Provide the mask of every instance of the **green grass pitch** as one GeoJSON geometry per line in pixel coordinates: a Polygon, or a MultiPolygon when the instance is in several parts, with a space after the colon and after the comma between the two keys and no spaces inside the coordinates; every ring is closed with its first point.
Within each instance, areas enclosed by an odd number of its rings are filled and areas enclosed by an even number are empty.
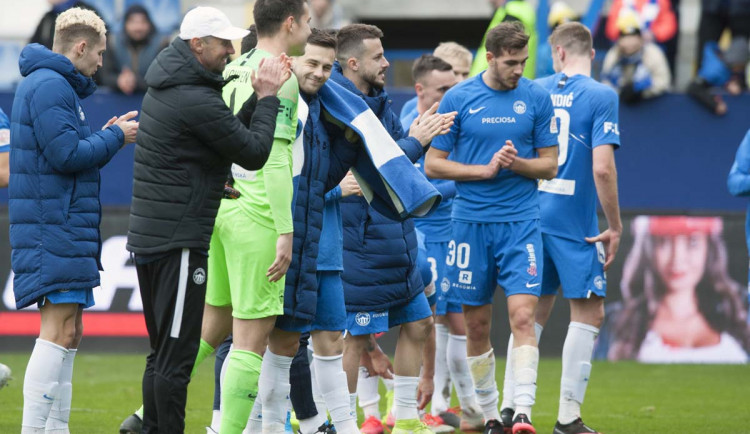
{"type": "MultiPolygon", "coordinates": [[[[635,434],[639,433],[680,434],[696,433],[725,434],[750,433],[750,366],[662,365],[644,365],[627,362],[613,363],[595,362],[584,408],[585,422],[607,434],[635,434]]],[[[140,404],[140,381],[146,357],[139,355],[81,353],[76,360],[74,378],[74,394],[70,426],[72,433],[117,433],[120,422],[140,404]]],[[[537,402],[534,408],[533,420],[538,433],[551,433],[556,418],[561,364],[559,359],[541,359],[538,379],[537,402]]],[[[23,373],[30,354],[0,353],[0,362],[12,367],[14,378],[8,386],[0,391],[0,433],[20,433],[23,373]]],[[[186,433],[203,434],[210,420],[213,395],[213,359],[207,359],[190,386],[187,406],[186,433]]],[[[498,362],[498,382],[501,386],[504,362],[501,358],[498,362]]]]}

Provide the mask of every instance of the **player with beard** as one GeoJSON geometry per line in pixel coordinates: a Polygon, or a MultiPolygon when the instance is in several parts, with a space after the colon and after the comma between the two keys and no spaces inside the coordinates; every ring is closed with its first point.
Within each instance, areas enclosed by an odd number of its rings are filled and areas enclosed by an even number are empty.
{"type": "MultiPolygon", "coordinates": [[[[431,398],[431,379],[421,382],[419,377],[423,348],[432,326],[432,313],[424,293],[424,286],[417,266],[417,241],[413,220],[394,221],[377,212],[361,197],[350,197],[342,200],[341,206],[344,229],[344,272],[343,277],[347,310],[347,336],[345,342],[344,364],[349,382],[349,390],[356,401],[357,371],[362,353],[371,342],[371,334],[386,331],[393,326],[401,326],[395,358],[394,399],[395,433],[430,432],[419,420],[417,406],[418,387],[422,384],[419,406],[424,407],[431,398]]],[[[384,90],[385,72],[389,66],[381,43],[382,31],[375,26],[355,24],[340,29],[337,38],[337,60],[331,79],[353,93],[363,98],[392,137],[412,161],[416,161],[435,136],[446,132],[453,120],[453,114],[435,115],[435,104],[412,124],[409,137],[404,133],[398,118],[391,108],[391,100],[384,90]]]]}
{"type": "Polygon", "coordinates": [[[552,179],[557,173],[557,128],[549,95],[543,88],[521,76],[528,56],[528,36],[519,22],[506,22],[488,32],[486,41],[488,70],[450,89],[441,102],[441,112],[460,111],[451,133],[436,138],[425,158],[425,172],[429,177],[455,180],[457,192],[452,211],[452,235],[446,260],[448,285],[460,292],[466,324],[468,361],[479,404],[485,414],[485,433],[499,433],[504,430],[498,409],[498,393],[495,378],[495,357],[490,338],[493,296],[497,285],[503,288],[507,298],[509,318],[515,344],[511,357],[516,385],[514,399],[516,411],[512,424],[513,434],[535,433],[529,416],[535,399],[537,370],[539,357],[534,328],[534,317],[541,287],[542,250],[537,179],[552,179]]]}

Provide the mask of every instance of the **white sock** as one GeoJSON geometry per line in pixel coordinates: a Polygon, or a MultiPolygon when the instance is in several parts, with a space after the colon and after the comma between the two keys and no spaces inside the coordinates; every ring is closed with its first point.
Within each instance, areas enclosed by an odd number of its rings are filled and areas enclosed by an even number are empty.
{"type": "Polygon", "coordinates": [[[211,429],[216,432],[220,432],[221,414],[221,410],[213,410],[212,414],[212,418],[210,426],[211,429]]]}
{"type": "Polygon", "coordinates": [[[23,390],[24,400],[22,424],[22,433],[44,433],[46,423],[54,401],[58,393],[60,373],[68,350],[51,342],[38,338],[28,363],[24,379],[23,390]]]}
{"type": "Polygon", "coordinates": [[[74,361],[77,353],[77,349],[68,349],[67,353],[60,369],[60,375],[58,379],[58,390],[47,420],[45,430],[48,433],[69,433],[68,425],[70,413],[72,397],[72,381],[74,361]]]}
{"type": "Polygon", "coordinates": [[[329,356],[320,356],[313,354],[313,362],[319,381],[317,385],[324,398],[327,409],[331,416],[332,421],[338,431],[345,432],[355,432],[359,430],[356,423],[356,411],[352,411],[350,407],[346,373],[344,372],[342,363],[343,355],[329,356]]]}
{"type": "MultiPolygon", "coordinates": [[[[319,413],[326,414],[326,407],[324,398],[318,386],[317,379],[317,374],[314,363],[310,363],[311,383],[313,396],[313,400],[319,413]]],[[[347,398],[347,406],[348,404],[348,387],[347,390],[346,394],[347,398]]],[[[314,358],[314,352],[313,355],[314,358]]]]}
{"type": "Polygon", "coordinates": [[[367,368],[361,366],[358,371],[357,394],[359,398],[359,405],[363,411],[365,419],[371,416],[381,419],[379,408],[380,397],[378,388],[379,384],[379,376],[369,376],[367,368]]]}
{"type": "Polygon", "coordinates": [[[250,414],[246,428],[243,432],[243,434],[253,434],[262,432],[262,412],[263,408],[259,392],[259,395],[254,402],[254,404],[250,414]]]}
{"type": "MultiPolygon", "coordinates": [[[[514,398],[514,381],[512,363],[511,364],[512,356],[512,351],[514,344],[513,336],[511,333],[509,340],[507,349],[506,362],[504,376],[504,385],[503,389],[501,409],[509,408],[515,410],[515,406],[513,402],[514,398]]],[[[538,323],[535,323],[535,335],[538,345],[544,327],[538,323]]]]}
{"type": "Polygon", "coordinates": [[[477,402],[481,408],[486,421],[494,419],[499,421],[501,419],[497,405],[499,396],[495,379],[495,357],[492,347],[489,351],[479,356],[467,357],[467,362],[475,389],[477,402]]]}
{"type": "Polygon", "coordinates": [[[354,412],[356,412],[357,402],[357,394],[356,392],[354,393],[350,393],[349,395],[350,409],[354,412]]]}
{"type": "Polygon", "coordinates": [[[262,423],[264,432],[284,432],[288,406],[288,397],[290,389],[289,376],[290,367],[293,359],[292,357],[275,355],[268,347],[263,357],[259,382],[259,397],[262,401],[262,423]]]}
{"type": "Polygon", "coordinates": [[[447,349],[449,336],[448,327],[443,324],[435,324],[435,333],[436,345],[434,369],[434,393],[432,399],[431,411],[432,415],[438,415],[442,412],[446,411],[450,406],[451,392],[451,376],[449,370],[447,354],[447,349]]]}
{"type": "Polygon", "coordinates": [[[476,395],[472,379],[467,360],[466,345],[466,336],[450,334],[447,346],[447,361],[451,379],[456,391],[460,405],[464,413],[477,414],[481,412],[476,399],[476,395]]]}
{"type": "Polygon", "coordinates": [[[531,409],[535,402],[536,384],[539,356],[539,352],[537,347],[529,345],[523,345],[513,349],[511,363],[512,361],[515,386],[514,389],[515,414],[524,413],[531,419],[531,409]]]}
{"type": "Polygon", "coordinates": [[[570,322],[562,353],[562,369],[560,403],[558,415],[558,421],[562,424],[568,424],[580,417],[580,407],[583,402],[591,370],[591,360],[595,341],[600,329],[590,325],[578,322],[570,322]]]}
{"type": "Polygon", "coordinates": [[[407,419],[419,419],[417,407],[417,390],[419,382],[419,377],[411,377],[394,375],[394,397],[393,414],[396,421],[407,419]]]}

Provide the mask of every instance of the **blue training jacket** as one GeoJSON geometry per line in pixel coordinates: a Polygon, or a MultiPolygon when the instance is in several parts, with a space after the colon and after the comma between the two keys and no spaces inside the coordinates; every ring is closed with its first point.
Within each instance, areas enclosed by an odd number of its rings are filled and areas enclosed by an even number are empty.
{"type": "Polygon", "coordinates": [[[99,230],[101,211],[99,196],[100,180],[99,169],[113,157],[123,144],[125,134],[115,125],[93,134],[80,102],[97,89],[93,80],[80,74],[66,57],[53,52],[38,44],[31,44],[23,49],[19,61],[20,70],[24,78],[16,91],[11,116],[11,139],[9,205],[11,260],[17,309],[29,306],[45,295],[58,290],[89,289],[99,285],[101,238],[99,230]]]}
{"type": "Polygon", "coordinates": [[[326,130],[325,121],[321,119],[321,105],[317,95],[309,96],[303,93],[301,95],[310,110],[302,133],[305,159],[300,175],[295,178],[295,194],[293,214],[293,245],[292,260],[286,275],[284,301],[285,314],[301,320],[311,321],[315,319],[317,303],[317,263],[327,191],[336,188],[356,159],[358,152],[358,147],[347,142],[340,127],[331,127],[331,134],[326,130]]]}
{"type": "MultiPolygon", "coordinates": [[[[402,222],[392,220],[375,211],[363,197],[352,196],[341,200],[341,208],[344,231],[344,263],[343,282],[347,311],[381,310],[406,304],[423,291],[424,287],[417,265],[417,241],[413,219],[409,218],[402,222]]],[[[364,95],[352,82],[342,75],[340,64],[335,64],[331,79],[364,100],[380,120],[385,128],[413,163],[423,154],[416,138],[406,137],[398,117],[391,108],[392,102],[384,90],[375,91],[370,95],[364,95]]]]}

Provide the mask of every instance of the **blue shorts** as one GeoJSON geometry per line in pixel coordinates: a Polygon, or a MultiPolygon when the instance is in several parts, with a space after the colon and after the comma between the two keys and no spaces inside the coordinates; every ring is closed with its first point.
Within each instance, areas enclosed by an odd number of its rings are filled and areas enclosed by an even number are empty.
{"type": "Polygon", "coordinates": [[[391,328],[405,323],[414,322],[432,316],[432,311],[423,292],[421,292],[407,304],[384,310],[372,311],[347,312],[347,330],[350,335],[357,336],[386,332],[391,328]]]}
{"type": "Polygon", "coordinates": [[[446,259],[449,242],[426,242],[425,245],[427,253],[427,259],[431,266],[433,278],[436,286],[437,299],[436,306],[436,315],[440,316],[444,315],[448,312],[454,313],[458,313],[462,312],[460,297],[454,296],[457,291],[450,291],[450,285],[446,277],[447,266],[446,265],[446,259]]]}
{"type": "Polygon", "coordinates": [[[49,302],[53,304],[77,304],[82,305],[83,308],[89,308],[95,305],[94,297],[92,289],[73,289],[71,290],[60,290],[49,293],[39,299],[37,302],[38,307],[41,308],[45,302],[49,302]]]}
{"type": "Polygon", "coordinates": [[[559,287],[562,286],[562,292],[565,299],[581,299],[590,298],[591,293],[605,298],[607,288],[606,275],[603,269],[606,257],[602,243],[591,244],[584,241],[576,241],[549,234],[543,234],[544,252],[542,288],[542,295],[553,295],[557,293],[559,287]]]}
{"type": "Polygon", "coordinates": [[[285,315],[278,317],[276,324],[277,327],[283,330],[293,332],[306,332],[319,330],[326,331],[342,331],[346,329],[347,316],[345,307],[343,286],[340,271],[326,271],[317,271],[318,292],[316,314],[315,320],[311,322],[292,318],[291,316],[285,315]]]}
{"type": "Polygon", "coordinates": [[[539,220],[501,223],[472,223],[454,220],[452,227],[453,240],[450,242],[446,261],[448,268],[447,276],[450,283],[450,290],[456,290],[460,295],[462,304],[476,306],[491,304],[497,284],[505,291],[506,296],[521,294],[540,295],[542,270],[542,241],[539,220]]]}

